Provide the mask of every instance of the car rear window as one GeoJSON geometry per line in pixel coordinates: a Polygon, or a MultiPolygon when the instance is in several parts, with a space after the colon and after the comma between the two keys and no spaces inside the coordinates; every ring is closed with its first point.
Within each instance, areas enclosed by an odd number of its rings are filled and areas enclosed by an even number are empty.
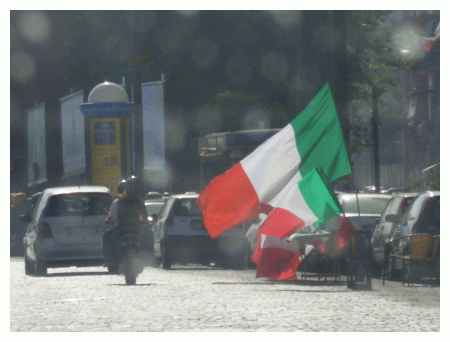
{"type": "Polygon", "coordinates": [[[426,201],[425,205],[419,219],[415,225],[416,229],[415,228],[416,233],[424,233],[439,234],[440,230],[440,197],[432,197],[426,201]]]}
{"type": "Polygon", "coordinates": [[[145,205],[146,211],[148,216],[155,215],[159,215],[160,211],[161,212],[163,205],[164,207],[164,202],[160,201],[162,202],[157,202],[145,203],[145,205]]]}
{"type": "Polygon", "coordinates": [[[389,197],[384,198],[376,197],[367,197],[345,196],[338,199],[345,213],[375,214],[380,215],[383,211],[387,205],[390,199],[389,197]]]}
{"type": "Polygon", "coordinates": [[[174,215],[179,216],[201,216],[201,213],[199,208],[197,204],[197,199],[195,198],[185,198],[183,199],[179,199],[175,202],[173,210],[174,211],[174,215]]]}
{"type": "Polygon", "coordinates": [[[69,194],[55,195],[50,198],[44,213],[44,216],[50,217],[71,216],[79,216],[83,215],[87,216],[102,215],[106,215],[112,202],[112,198],[109,194],[97,193],[86,193],[78,194],[69,194]]]}

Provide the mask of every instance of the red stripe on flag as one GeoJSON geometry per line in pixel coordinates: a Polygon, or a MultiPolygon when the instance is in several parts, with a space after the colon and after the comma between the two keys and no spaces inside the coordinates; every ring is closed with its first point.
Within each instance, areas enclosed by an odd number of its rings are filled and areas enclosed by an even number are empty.
{"type": "Polygon", "coordinates": [[[338,250],[342,250],[346,248],[349,244],[352,234],[353,230],[353,226],[351,222],[347,217],[343,216],[341,216],[339,220],[339,227],[336,233],[336,246],[338,250]]]}
{"type": "Polygon", "coordinates": [[[300,218],[293,214],[289,211],[285,209],[281,208],[274,208],[264,222],[260,229],[260,233],[278,237],[286,237],[293,233],[296,229],[304,227],[304,221],[300,218]]]}
{"type": "Polygon", "coordinates": [[[289,250],[277,248],[263,248],[260,261],[257,266],[257,270],[256,277],[267,277],[273,280],[292,280],[297,279],[296,274],[299,264],[299,253],[295,253],[289,250]]]}
{"type": "Polygon", "coordinates": [[[215,238],[221,235],[224,231],[253,217],[257,215],[259,206],[259,199],[249,179],[243,169],[240,163],[238,163],[224,173],[214,178],[200,194],[198,201],[199,206],[202,211],[204,224],[210,236],[215,238]]]}
{"type": "Polygon", "coordinates": [[[279,208],[274,208],[269,214],[269,215],[260,228],[258,229],[256,241],[256,246],[251,258],[253,262],[257,265],[260,263],[262,253],[261,248],[261,234],[263,234],[280,238],[286,238],[297,230],[304,227],[304,222],[298,217],[285,209],[279,208]]]}

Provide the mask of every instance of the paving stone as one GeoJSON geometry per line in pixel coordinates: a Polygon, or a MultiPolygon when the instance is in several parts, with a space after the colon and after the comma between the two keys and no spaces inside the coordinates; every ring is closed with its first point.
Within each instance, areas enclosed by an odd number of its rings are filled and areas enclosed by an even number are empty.
{"type": "Polygon", "coordinates": [[[397,282],[387,282],[385,287],[375,278],[372,291],[353,291],[340,284],[273,283],[263,279],[255,279],[255,270],[229,270],[176,265],[172,271],[149,267],[138,277],[138,286],[125,286],[123,277],[107,274],[103,267],[50,269],[48,277],[30,277],[25,275],[23,260],[14,257],[11,261],[11,331],[243,331],[439,331],[440,321],[439,303],[440,287],[418,286],[403,286],[397,282]]]}

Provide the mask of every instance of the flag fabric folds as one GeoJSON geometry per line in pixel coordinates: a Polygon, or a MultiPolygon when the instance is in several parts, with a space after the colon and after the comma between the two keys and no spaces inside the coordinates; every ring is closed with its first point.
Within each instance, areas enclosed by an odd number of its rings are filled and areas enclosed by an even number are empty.
{"type": "MultiPolygon", "coordinates": [[[[284,195],[293,188],[297,188],[297,184],[311,171],[317,167],[330,182],[351,173],[351,169],[330,88],[326,83],[303,111],[289,124],[258,147],[249,155],[222,174],[214,178],[200,194],[198,202],[203,215],[204,224],[210,236],[214,238],[220,236],[225,230],[254,217],[261,211],[261,206],[268,204],[275,208],[284,195]]],[[[303,219],[310,220],[311,216],[303,216],[303,219]]]]}
{"type": "Polygon", "coordinates": [[[289,182],[273,203],[274,207],[258,231],[257,236],[257,243],[252,258],[257,267],[257,276],[264,276],[278,280],[295,279],[296,271],[299,265],[298,259],[299,253],[293,253],[292,249],[295,245],[286,241],[287,237],[296,231],[310,225],[325,222],[332,217],[340,215],[342,210],[335,196],[328,186],[326,181],[318,170],[314,169],[293,187],[289,182]],[[268,237],[273,247],[269,248],[264,246],[268,237]],[[278,241],[278,245],[273,242],[278,241]]]}
{"type": "Polygon", "coordinates": [[[274,280],[292,280],[296,279],[296,272],[300,264],[299,257],[300,255],[298,250],[294,244],[283,239],[263,234],[260,237],[260,252],[258,259],[256,274],[256,277],[267,277],[274,280]]]}
{"type": "Polygon", "coordinates": [[[336,232],[336,247],[339,251],[345,249],[349,246],[354,228],[351,222],[348,217],[342,216],[339,219],[338,228],[336,232]]]}

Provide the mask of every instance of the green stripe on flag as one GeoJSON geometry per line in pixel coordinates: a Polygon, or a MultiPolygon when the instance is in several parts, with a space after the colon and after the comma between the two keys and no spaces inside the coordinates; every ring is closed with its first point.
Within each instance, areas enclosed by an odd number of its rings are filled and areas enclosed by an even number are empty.
{"type": "Polygon", "coordinates": [[[302,177],[310,171],[316,168],[320,169],[331,182],[351,173],[351,169],[342,132],[330,88],[326,83],[306,107],[291,123],[295,133],[297,148],[299,152],[301,160],[300,170],[302,177]]]}
{"type": "Polygon", "coordinates": [[[318,219],[316,226],[324,223],[333,217],[337,216],[342,213],[342,209],[334,194],[330,189],[326,181],[316,169],[313,169],[298,183],[298,187],[304,199],[308,206],[314,213],[318,219]]]}

